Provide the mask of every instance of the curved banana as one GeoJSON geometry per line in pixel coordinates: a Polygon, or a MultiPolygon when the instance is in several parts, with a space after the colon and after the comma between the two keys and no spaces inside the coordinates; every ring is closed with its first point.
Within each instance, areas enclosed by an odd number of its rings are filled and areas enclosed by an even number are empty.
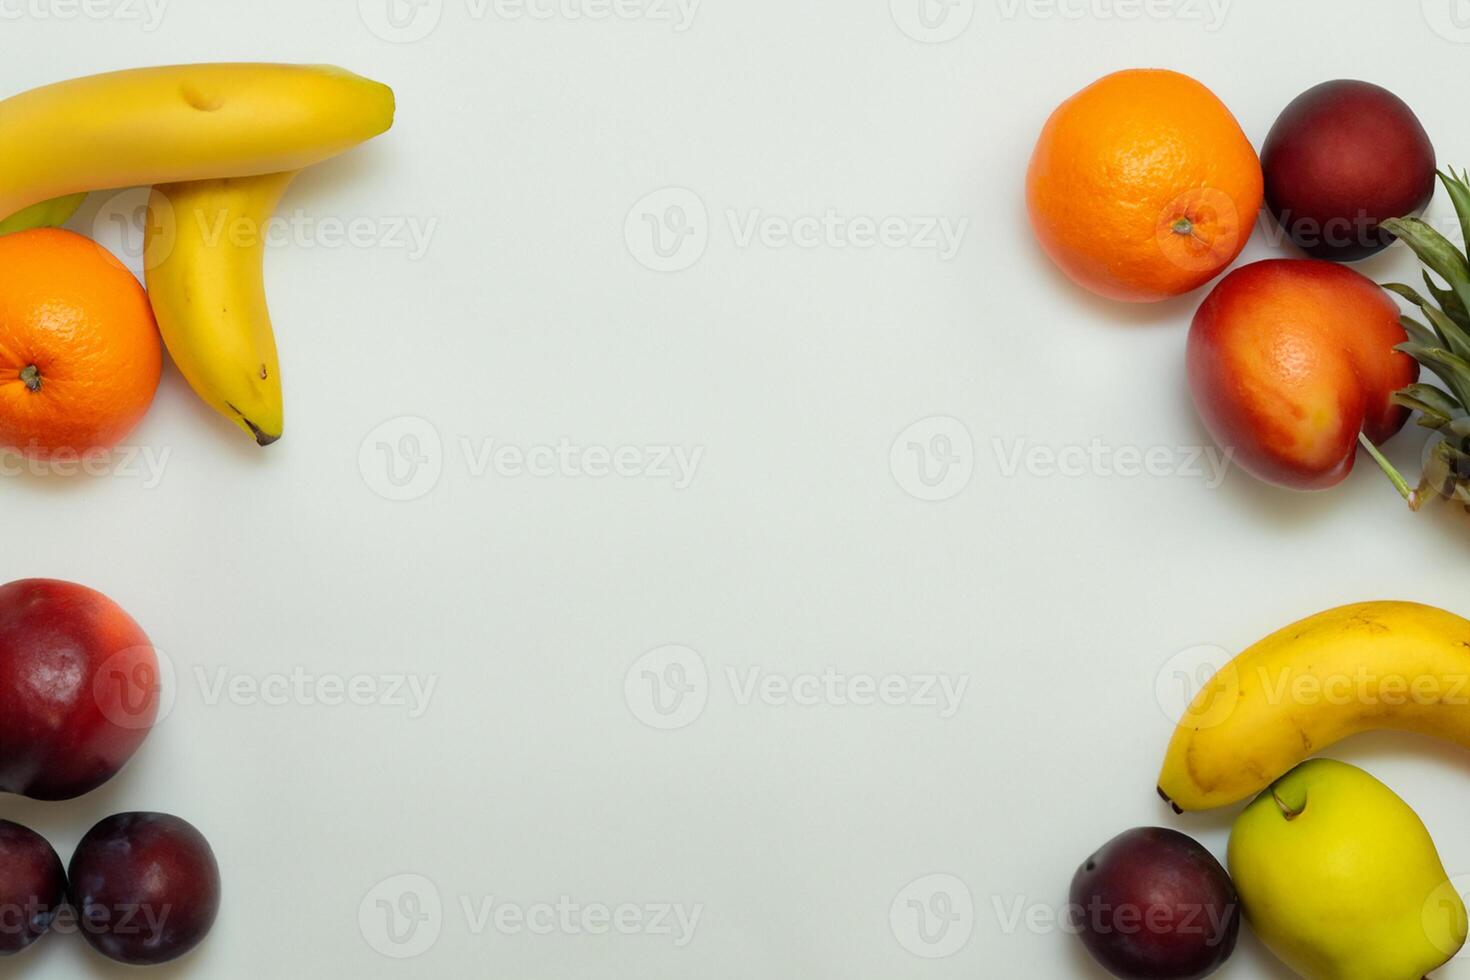
{"type": "Polygon", "coordinates": [[[276,174],[154,186],[151,196],[144,254],[146,283],[158,326],[172,358],[195,391],[217,411],[246,430],[263,447],[280,439],[284,425],[282,392],[276,345],[266,298],[263,269],[267,224],[297,171],[276,174]]]}
{"type": "Polygon", "coordinates": [[[78,192],[194,180],[269,174],[306,168],[388,130],[394,119],[394,96],[391,88],[336,67],[263,64],[208,64],[126,70],[71,80],[39,88],[0,101],[0,143],[7,149],[0,157],[0,218],[7,218],[35,204],[78,192]]]}
{"type": "Polygon", "coordinates": [[[1403,602],[1373,602],[1330,610],[1286,627],[1245,650],[1206,684],[1186,711],[1172,738],[1158,783],[1159,794],[1179,810],[1201,810],[1232,804],[1258,793],[1310,755],[1351,735],[1382,728],[1437,736],[1470,747],[1470,621],[1435,607],[1403,602]]]}

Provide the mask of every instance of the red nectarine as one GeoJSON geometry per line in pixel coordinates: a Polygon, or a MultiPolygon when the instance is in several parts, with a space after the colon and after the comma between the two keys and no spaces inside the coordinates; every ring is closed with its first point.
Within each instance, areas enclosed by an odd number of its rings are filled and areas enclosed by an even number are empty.
{"type": "Polygon", "coordinates": [[[159,701],[159,666],[149,639],[121,607],[96,591],[69,583],[40,579],[14,582],[0,588],[0,790],[43,800],[66,800],[89,792],[115,775],[139,747],[156,718],[159,701]]]}
{"type": "Polygon", "coordinates": [[[1378,284],[1343,266],[1320,260],[1267,260],[1237,269],[1218,284],[1195,315],[1188,342],[1188,376],[1197,410],[1213,437],[1243,468],[1264,481],[1301,490],[1327,489],[1343,480],[1354,466],[1360,432],[1377,445],[1402,428],[1408,412],[1390,401],[1394,392],[1418,379],[1418,366],[1412,358],[1393,349],[1407,340],[1396,304],[1378,284]]]}
{"type": "Polygon", "coordinates": [[[1312,257],[1350,262],[1375,254],[1392,242],[1392,236],[1380,229],[1381,221],[1415,214],[1426,206],[1433,195],[1436,167],[1435,150],[1419,119],[1401,99],[1382,87],[1361,81],[1341,80],[1319,84],[1292,101],[1272,128],[1261,151],[1267,202],[1278,223],[1297,244],[1312,257]]]}

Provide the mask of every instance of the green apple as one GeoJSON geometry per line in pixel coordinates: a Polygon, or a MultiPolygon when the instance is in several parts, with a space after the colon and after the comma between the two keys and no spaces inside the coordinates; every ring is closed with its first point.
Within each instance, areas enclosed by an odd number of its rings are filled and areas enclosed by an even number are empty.
{"type": "Polygon", "coordinates": [[[1359,768],[1326,759],[1305,762],[1274,783],[1237,817],[1228,846],[1228,865],[1251,926],[1270,949],[1301,976],[1310,980],[1418,980],[1453,957],[1467,940],[1466,906],[1449,880],[1430,835],[1416,813],[1389,788],[1359,768]]]}
{"type": "Polygon", "coordinates": [[[46,201],[32,206],[0,221],[0,235],[8,234],[38,227],[58,227],[64,224],[80,207],[86,197],[86,193],[79,193],[46,201]]]}

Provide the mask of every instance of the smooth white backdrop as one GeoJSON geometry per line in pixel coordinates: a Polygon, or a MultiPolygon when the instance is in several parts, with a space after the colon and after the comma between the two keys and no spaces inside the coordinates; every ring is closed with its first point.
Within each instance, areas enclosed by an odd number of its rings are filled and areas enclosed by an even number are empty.
{"type": "MultiPolygon", "coordinates": [[[[196,402],[173,370],[132,445],[153,454],[100,478],[5,476],[0,579],[58,576],[105,590],[141,620],[173,667],[172,709],[124,774],[86,798],[57,806],[0,798],[0,814],[46,833],[65,858],[93,821],[121,809],[171,810],[205,830],[224,866],[225,908],[207,945],[158,977],[871,978],[1102,977],[1056,923],[1074,868],[1113,834],[1144,823],[1184,828],[1222,855],[1231,813],[1174,819],[1152,792],[1184,676],[1294,619],[1349,600],[1411,597],[1467,613],[1465,516],[1406,513],[1388,484],[1366,466],[1338,491],[1308,498],[1210,472],[1181,373],[1186,326],[1202,294],[1142,310],[1090,299],[1053,272],[1030,239],[1021,202],[1024,165],[1039,126],[1058,101],[1112,69],[1171,66],[1213,86],[1258,145],[1286,102],[1320,80],[1359,76],[1391,87],[1420,112],[1445,164],[1470,165],[1463,96],[1470,21],[1453,3],[958,0],[793,4],[778,0],[335,3],[0,0],[5,94],[104,69],[211,59],[337,63],[395,86],[399,122],[385,138],[304,175],[289,194],[267,268],[289,399],[286,439],[262,452],[196,402]]],[[[1470,873],[1470,755],[1409,738],[1368,737],[1332,753],[1371,768],[1414,804],[1434,832],[1451,873],[1470,873]]],[[[61,935],[0,966],[0,978],[133,977],[61,935]]],[[[137,195],[96,194],[74,223],[137,263],[137,195]]],[[[1224,976],[1288,976],[1248,938],[1224,976]]],[[[1380,280],[1416,274],[1402,247],[1361,267],[1380,280]]],[[[1279,254],[1259,229],[1245,259],[1279,254]]],[[[1392,452],[1412,466],[1419,442],[1406,435],[1392,452]]]]}

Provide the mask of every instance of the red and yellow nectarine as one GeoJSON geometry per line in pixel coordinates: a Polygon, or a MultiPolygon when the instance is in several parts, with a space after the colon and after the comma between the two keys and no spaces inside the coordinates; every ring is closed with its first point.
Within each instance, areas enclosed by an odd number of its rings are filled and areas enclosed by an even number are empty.
{"type": "Polygon", "coordinates": [[[1393,349],[1407,340],[1396,304],[1380,286],[1351,269],[1321,260],[1266,260],[1237,269],[1218,284],[1195,315],[1188,341],[1188,377],[1198,411],[1213,437],[1243,468],[1264,481],[1301,490],[1326,489],[1342,481],[1353,470],[1360,432],[1377,445],[1397,433],[1409,414],[1390,400],[1394,392],[1418,379],[1418,367],[1412,358],[1393,349]]]}

